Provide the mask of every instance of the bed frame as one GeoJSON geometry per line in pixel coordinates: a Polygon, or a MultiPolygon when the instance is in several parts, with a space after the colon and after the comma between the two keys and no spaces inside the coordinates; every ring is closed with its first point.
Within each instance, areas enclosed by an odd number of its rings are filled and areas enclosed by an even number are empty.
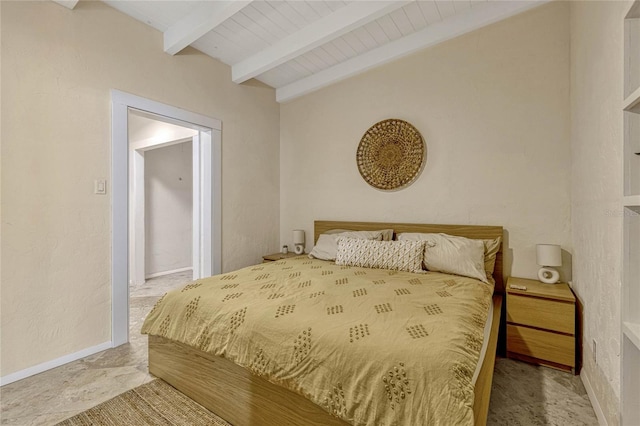
{"type": "MultiPolygon", "coordinates": [[[[348,425],[342,420],[334,417],[309,400],[287,389],[273,384],[224,358],[214,356],[182,344],[157,336],[149,336],[149,371],[235,426],[256,425],[348,425]]],[[[503,256],[502,245],[497,255],[494,277],[496,284],[493,300],[493,320],[487,350],[475,387],[474,411],[475,425],[486,425],[497,344],[503,293],[503,256]]],[[[396,233],[409,232],[435,233],[440,232],[475,239],[491,239],[503,236],[503,228],[498,226],[451,225],[357,222],[315,221],[314,242],[321,233],[331,229],[374,230],[393,228],[396,233]]]]}

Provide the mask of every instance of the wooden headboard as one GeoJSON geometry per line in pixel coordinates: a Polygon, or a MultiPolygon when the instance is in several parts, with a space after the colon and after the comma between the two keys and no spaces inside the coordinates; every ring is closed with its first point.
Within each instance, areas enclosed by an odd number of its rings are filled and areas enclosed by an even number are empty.
{"type": "MultiPolygon", "coordinates": [[[[499,226],[457,225],[421,224],[375,222],[324,221],[314,221],[314,242],[316,242],[320,234],[324,233],[332,229],[357,230],[355,231],[370,230],[394,229],[395,234],[408,232],[431,233],[445,233],[451,235],[460,236],[472,239],[494,239],[500,236],[504,242],[503,227],[499,226]]],[[[501,243],[500,248],[497,254],[495,267],[493,275],[496,283],[494,293],[504,293],[503,264],[503,244],[501,243]]]]}

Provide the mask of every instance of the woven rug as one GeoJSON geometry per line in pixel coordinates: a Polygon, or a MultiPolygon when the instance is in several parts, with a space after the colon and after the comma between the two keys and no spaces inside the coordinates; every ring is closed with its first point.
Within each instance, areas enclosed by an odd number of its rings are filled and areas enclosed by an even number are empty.
{"type": "Polygon", "coordinates": [[[60,423],[56,426],[75,426],[102,425],[106,426],[139,425],[156,425],[197,426],[201,425],[230,426],[229,424],[163,381],[158,379],[128,391],[60,423]]]}

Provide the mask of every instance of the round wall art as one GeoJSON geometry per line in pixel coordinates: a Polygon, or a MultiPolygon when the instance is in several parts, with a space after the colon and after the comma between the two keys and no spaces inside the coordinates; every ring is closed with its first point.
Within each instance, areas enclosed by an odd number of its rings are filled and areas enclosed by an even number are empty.
{"type": "Polygon", "coordinates": [[[399,119],[387,119],[377,123],[366,131],[359,144],[357,152],[357,163],[360,174],[369,185],[382,190],[396,190],[410,185],[421,173],[426,157],[426,146],[420,133],[414,126],[407,122],[399,119]]]}

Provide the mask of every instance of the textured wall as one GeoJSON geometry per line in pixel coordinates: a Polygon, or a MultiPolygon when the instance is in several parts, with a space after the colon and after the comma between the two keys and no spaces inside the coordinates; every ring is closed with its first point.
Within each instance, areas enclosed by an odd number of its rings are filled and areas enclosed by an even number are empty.
{"type": "MultiPolygon", "coordinates": [[[[281,244],[291,244],[291,229],[302,228],[307,230],[307,251],[312,247],[313,219],[330,219],[503,225],[508,233],[507,263],[513,262],[512,274],[531,278],[537,275],[535,243],[558,243],[571,252],[570,200],[569,7],[567,3],[555,2],[453,40],[282,105],[281,114],[281,244]],[[419,129],[426,140],[428,153],[426,166],[421,176],[408,188],[395,192],[381,192],[367,185],[358,173],[355,157],[358,144],[364,132],[377,121],[393,117],[407,120],[419,129]]],[[[562,277],[569,278],[570,267],[568,263],[562,277]]]]}
{"type": "Polygon", "coordinates": [[[93,195],[93,180],[110,175],[110,89],[118,89],[222,120],[223,269],[227,271],[259,261],[262,254],[278,247],[279,207],[279,108],[272,89],[254,82],[240,86],[231,82],[231,68],[190,48],[175,57],[163,53],[161,33],[97,1],[81,1],[73,11],[49,1],[1,1],[2,85],[2,201],[1,376],[108,341],[111,337],[110,216],[110,196],[93,195]]]}
{"type": "Polygon", "coordinates": [[[622,133],[623,117],[621,109],[623,97],[623,19],[630,2],[571,2],[572,154],[572,218],[574,257],[574,289],[584,305],[583,332],[584,366],[582,372],[591,384],[609,425],[619,424],[620,366],[620,318],[622,227],[622,133]],[[592,340],[597,340],[597,362],[593,361],[592,340]]]}
{"type": "Polygon", "coordinates": [[[192,266],[193,179],[192,154],[192,141],[145,151],[145,275],[159,273],[192,266]]]}

